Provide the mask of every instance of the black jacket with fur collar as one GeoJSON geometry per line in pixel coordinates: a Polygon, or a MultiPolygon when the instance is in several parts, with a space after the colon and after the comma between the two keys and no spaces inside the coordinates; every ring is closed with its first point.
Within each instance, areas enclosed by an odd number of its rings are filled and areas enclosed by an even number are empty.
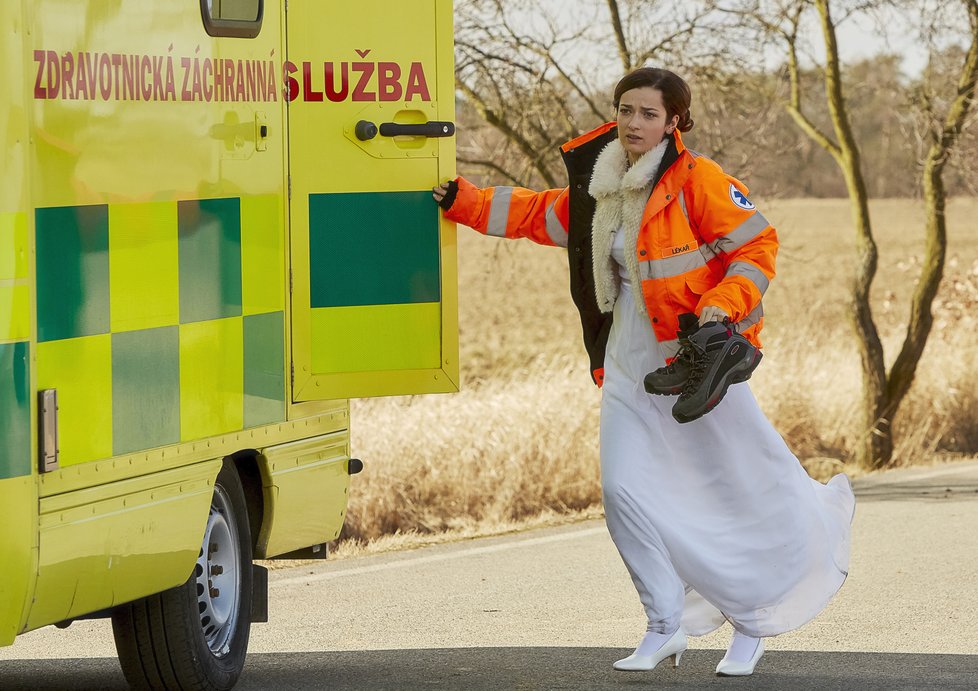
{"type": "MultiPolygon", "coordinates": [[[[592,225],[596,202],[588,191],[596,160],[606,145],[618,136],[616,127],[596,129],[590,139],[585,134],[560,148],[569,177],[569,200],[568,257],[570,273],[570,291],[581,318],[584,342],[589,358],[592,377],[599,386],[603,384],[603,375],[605,352],[612,322],[612,314],[600,311],[596,300],[592,253],[592,225]]],[[[653,188],[663,174],[678,158],[678,148],[671,138],[653,182],[653,188]]]]}

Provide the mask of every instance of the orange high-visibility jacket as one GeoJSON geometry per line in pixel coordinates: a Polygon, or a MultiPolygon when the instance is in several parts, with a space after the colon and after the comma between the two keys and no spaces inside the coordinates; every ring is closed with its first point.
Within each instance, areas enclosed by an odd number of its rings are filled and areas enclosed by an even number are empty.
{"type": "MultiPolygon", "coordinates": [[[[747,189],[741,182],[725,174],[716,163],[685,148],[678,130],[669,142],[643,215],[635,249],[641,276],[641,293],[656,337],[669,360],[678,352],[678,315],[689,311],[698,314],[704,306],[713,305],[725,310],[740,333],[757,345],[763,323],[761,299],[774,273],[778,242],[775,230],[747,198],[747,189]]],[[[606,144],[617,137],[616,125],[612,121],[561,146],[571,183],[567,188],[537,192],[517,187],[478,188],[459,176],[457,195],[445,216],[485,234],[509,238],[528,238],[542,245],[568,247],[571,272],[571,292],[581,315],[585,345],[590,356],[592,377],[600,387],[603,379],[604,352],[612,316],[596,304],[591,253],[591,226],[596,202],[587,191],[596,159],[606,144]]]]}

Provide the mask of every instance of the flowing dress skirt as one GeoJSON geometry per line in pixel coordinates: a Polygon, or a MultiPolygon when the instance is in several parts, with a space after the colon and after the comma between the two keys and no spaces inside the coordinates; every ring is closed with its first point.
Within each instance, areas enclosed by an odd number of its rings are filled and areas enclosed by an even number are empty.
{"type": "MultiPolygon", "coordinates": [[[[745,634],[766,637],[795,629],[817,616],[841,586],[848,571],[851,523],[855,501],[846,475],[836,475],[826,485],[812,480],[761,411],[747,382],[733,385],[717,408],[694,422],[679,425],[670,414],[676,397],[647,395],[642,384],[645,374],[665,364],[647,316],[637,312],[632,289],[623,275],[606,355],[601,416],[601,462],[603,495],[609,531],[631,575],[649,618],[649,629],[668,633],[680,624],[689,635],[705,635],[727,620],[745,634]]],[[[620,242],[615,253],[621,261],[620,242]]]]}

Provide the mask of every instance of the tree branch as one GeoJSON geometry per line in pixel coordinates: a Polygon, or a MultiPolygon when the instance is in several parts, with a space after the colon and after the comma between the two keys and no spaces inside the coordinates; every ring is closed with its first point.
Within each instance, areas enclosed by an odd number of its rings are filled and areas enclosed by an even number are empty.
{"type": "Polygon", "coordinates": [[[617,0],[607,0],[612,22],[612,27],[618,46],[619,55],[625,72],[631,71],[633,64],[627,42],[619,11],[619,6],[617,0]]]}
{"type": "Polygon", "coordinates": [[[932,157],[942,170],[952,149],[958,140],[975,99],[978,82],[978,0],[964,0],[968,12],[972,40],[957,85],[956,96],[949,109],[936,147],[932,147],[932,157]]]}
{"type": "Polygon", "coordinates": [[[457,156],[457,161],[466,164],[484,167],[495,171],[510,181],[517,186],[524,187],[527,185],[514,174],[510,172],[494,161],[487,159],[471,159],[460,156],[457,156]]]}
{"type": "Polygon", "coordinates": [[[544,164],[538,152],[533,145],[514,128],[507,120],[492,109],[488,105],[477,92],[464,82],[459,80],[458,87],[472,102],[474,106],[486,122],[498,130],[518,147],[528,160],[532,161],[535,169],[547,183],[550,188],[558,187],[556,180],[544,164]]]}
{"type": "Polygon", "coordinates": [[[801,76],[797,52],[797,34],[799,26],[801,7],[796,5],[795,12],[791,18],[792,25],[790,33],[778,27],[773,27],[786,42],[788,49],[788,63],[787,67],[790,87],[790,99],[784,108],[804,133],[835,158],[838,163],[842,164],[840,147],[815,125],[803,112],[801,92],[801,76]]]}

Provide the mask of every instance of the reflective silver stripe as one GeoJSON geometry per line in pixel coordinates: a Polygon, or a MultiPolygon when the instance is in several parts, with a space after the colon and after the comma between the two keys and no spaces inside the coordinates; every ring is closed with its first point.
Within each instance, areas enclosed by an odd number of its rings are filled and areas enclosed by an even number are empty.
{"type": "Polygon", "coordinates": [[[568,239],[568,233],[558,218],[555,211],[556,198],[547,207],[545,216],[546,220],[546,228],[548,235],[555,245],[561,247],[567,247],[568,239]]]}
{"type": "Polygon", "coordinates": [[[683,190],[680,190],[678,197],[678,202],[683,214],[686,220],[689,225],[689,216],[686,204],[683,190]]]}
{"type": "Polygon", "coordinates": [[[730,253],[746,244],[755,238],[769,226],[768,220],[758,211],[756,211],[737,227],[724,236],[717,239],[710,245],[715,252],[730,253]]]}
{"type": "Polygon", "coordinates": [[[765,293],[769,284],[769,280],[763,272],[758,267],[753,264],[748,262],[738,261],[730,264],[726,272],[726,276],[740,275],[746,278],[756,285],[762,296],[765,293]]]}
{"type": "Polygon", "coordinates": [[[716,254],[710,246],[705,244],[699,246],[699,251],[703,257],[705,262],[709,262],[717,256],[716,254]]]}
{"type": "Polygon", "coordinates": [[[678,339],[673,339],[666,341],[659,341],[659,350],[665,360],[675,357],[678,354],[680,347],[678,339]]]}
{"type": "Polygon", "coordinates": [[[500,186],[494,188],[494,192],[491,203],[487,229],[487,234],[499,237],[506,237],[506,232],[513,188],[511,187],[500,186]]]}
{"type": "Polygon", "coordinates": [[[704,256],[698,251],[688,251],[681,254],[660,259],[647,260],[640,262],[640,273],[643,280],[654,278],[663,278],[677,276],[705,265],[704,256]]]}
{"type": "Polygon", "coordinates": [[[761,303],[757,303],[759,304],[743,319],[733,325],[737,332],[741,333],[759,322],[763,315],[763,308],[761,303]]]}

